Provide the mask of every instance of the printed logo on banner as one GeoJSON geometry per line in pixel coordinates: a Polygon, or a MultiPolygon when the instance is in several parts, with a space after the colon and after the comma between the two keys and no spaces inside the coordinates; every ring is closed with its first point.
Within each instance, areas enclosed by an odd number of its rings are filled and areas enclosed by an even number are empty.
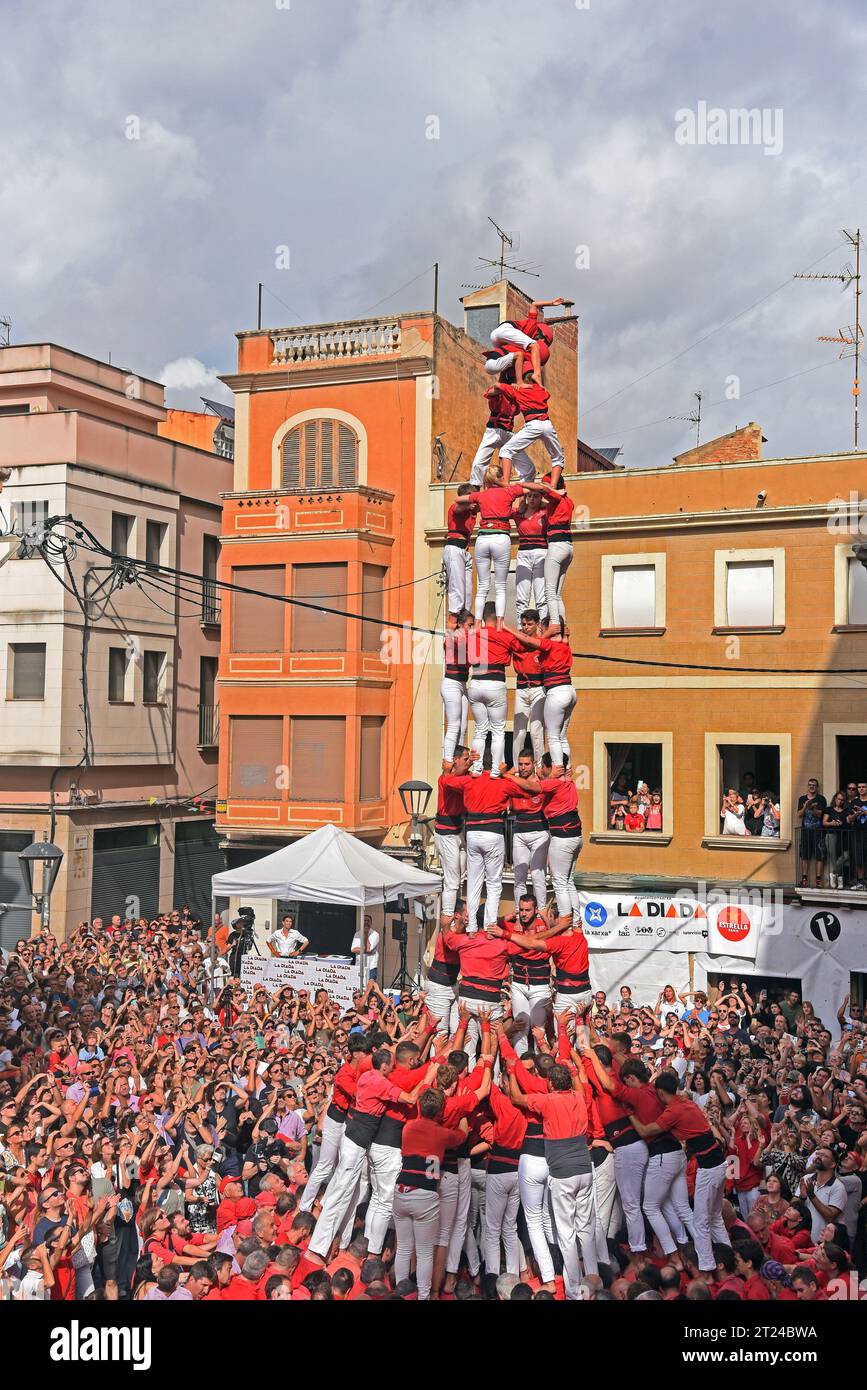
{"type": "Polygon", "coordinates": [[[839,938],[842,928],[840,920],[833,912],[827,910],[815,913],[810,920],[810,930],[815,939],[825,942],[834,942],[839,938]]]}
{"type": "Polygon", "coordinates": [[[728,942],[735,943],[743,941],[748,935],[751,929],[751,921],[749,916],[743,908],[732,905],[727,905],[722,908],[717,918],[717,929],[721,937],[728,942]]]}
{"type": "Polygon", "coordinates": [[[608,914],[604,905],[598,902],[591,902],[586,904],[583,914],[584,923],[585,927],[594,928],[603,928],[607,920],[608,914]]]}

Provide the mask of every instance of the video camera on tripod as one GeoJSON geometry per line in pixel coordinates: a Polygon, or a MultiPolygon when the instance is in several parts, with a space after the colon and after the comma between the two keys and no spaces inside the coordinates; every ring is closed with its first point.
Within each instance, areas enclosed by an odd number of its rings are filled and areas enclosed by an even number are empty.
{"type": "Polygon", "coordinates": [[[258,949],[255,939],[255,910],[251,907],[243,907],[238,910],[238,915],[232,922],[233,931],[230,940],[229,971],[233,977],[240,977],[241,962],[246,954],[253,950],[258,954],[258,949]]]}

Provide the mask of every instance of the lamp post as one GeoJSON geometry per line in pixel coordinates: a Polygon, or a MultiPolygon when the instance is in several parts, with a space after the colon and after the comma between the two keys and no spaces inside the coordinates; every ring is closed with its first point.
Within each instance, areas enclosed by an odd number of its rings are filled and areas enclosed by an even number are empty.
{"type": "Polygon", "coordinates": [[[412,780],[399,785],[398,789],[404,811],[411,819],[410,844],[417,854],[419,867],[423,869],[425,865],[424,848],[420,826],[423,819],[433,790],[431,786],[424,781],[412,780]]]}
{"type": "Polygon", "coordinates": [[[50,922],[50,896],[58,874],[64,853],[54,844],[48,841],[47,831],[41,841],[35,841],[25,848],[18,856],[25,888],[35,907],[40,914],[43,928],[47,929],[50,922]],[[41,889],[34,889],[34,866],[42,863],[42,880],[41,889]]]}

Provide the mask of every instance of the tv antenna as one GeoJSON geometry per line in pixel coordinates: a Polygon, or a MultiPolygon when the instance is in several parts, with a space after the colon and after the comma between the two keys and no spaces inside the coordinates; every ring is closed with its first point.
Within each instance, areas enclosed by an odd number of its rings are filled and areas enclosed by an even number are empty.
{"type": "Polygon", "coordinates": [[[853,403],[854,447],[858,449],[859,433],[859,384],[861,344],[863,336],[860,320],[861,273],[860,268],[861,240],[860,227],[853,232],[843,229],[841,234],[853,249],[855,260],[854,270],[849,263],[836,273],[795,273],[793,278],[809,280],[838,281],[844,289],[854,285],[854,325],[839,329],[837,335],[820,335],[817,340],[823,342],[833,342],[841,345],[839,360],[848,357],[854,358],[853,403]]]}
{"type": "Polygon", "coordinates": [[[506,261],[507,249],[510,254],[518,249],[517,239],[510,235],[495,222],[493,218],[488,216],[488,220],[494,228],[500,240],[500,253],[497,259],[480,256],[476,258],[483,264],[495,268],[498,272],[497,279],[503,279],[505,271],[540,278],[540,271],[532,267],[537,264],[524,259],[519,260],[516,264],[513,260],[506,261]]]}
{"type": "Polygon", "coordinates": [[[7,317],[0,317],[0,347],[8,347],[11,343],[11,320],[7,317]]]}
{"type": "Polygon", "coordinates": [[[682,421],[692,424],[696,427],[696,448],[700,442],[701,411],[702,401],[702,391],[697,391],[692,394],[696,401],[696,405],[690,415],[686,416],[670,415],[667,419],[682,421]]]}

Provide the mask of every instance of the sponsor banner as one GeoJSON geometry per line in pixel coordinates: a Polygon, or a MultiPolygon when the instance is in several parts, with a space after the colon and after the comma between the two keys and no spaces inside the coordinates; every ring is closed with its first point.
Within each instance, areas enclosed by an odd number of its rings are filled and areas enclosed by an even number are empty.
{"type": "Polygon", "coordinates": [[[582,921],[591,949],[610,950],[661,948],[673,952],[703,952],[755,959],[761,927],[769,908],[763,903],[739,903],[730,896],[699,898],[687,892],[670,896],[623,893],[596,893],[579,889],[582,921]]]}
{"type": "Polygon", "coordinates": [[[319,988],[327,990],[332,999],[344,1007],[351,1007],[353,992],[360,987],[360,969],[357,962],[325,957],[310,956],[306,954],[292,958],[264,958],[246,954],[241,963],[241,984],[248,990],[257,985],[264,985],[272,994],[289,985],[295,990],[305,989],[311,992],[319,988]]]}

